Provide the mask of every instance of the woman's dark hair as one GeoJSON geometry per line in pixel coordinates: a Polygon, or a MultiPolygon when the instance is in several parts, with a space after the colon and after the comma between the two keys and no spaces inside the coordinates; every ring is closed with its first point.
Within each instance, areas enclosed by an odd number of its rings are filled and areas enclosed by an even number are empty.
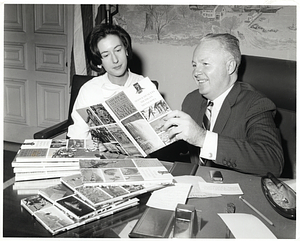
{"type": "Polygon", "coordinates": [[[92,69],[98,72],[103,72],[103,68],[98,68],[97,65],[101,65],[102,63],[102,58],[97,45],[98,45],[99,41],[108,36],[109,35],[114,35],[119,37],[124,46],[127,51],[128,55],[127,59],[130,60],[132,56],[132,51],[131,38],[129,34],[121,27],[119,25],[103,24],[99,24],[101,25],[96,25],[90,34],[87,40],[87,43],[89,43],[87,50],[87,55],[90,65],[92,69]]]}

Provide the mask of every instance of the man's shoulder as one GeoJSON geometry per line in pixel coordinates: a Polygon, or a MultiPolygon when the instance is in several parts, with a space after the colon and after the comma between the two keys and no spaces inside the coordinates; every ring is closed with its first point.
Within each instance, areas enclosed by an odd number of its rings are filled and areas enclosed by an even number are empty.
{"type": "Polygon", "coordinates": [[[239,86],[240,90],[239,94],[238,95],[237,100],[240,101],[248,103],[248,105],[255,105],[256,103],[260,103],[260,105],[264,104],[265,105],[274,108],[275,105],[271,99],[270,99],[264,94],[256,89],[251,85],[248,83],[238,81],[236,84],[239,86]]]}
{"type": "Polygon", "coordinates": [[[202,95],[200,94],[198,89],[196,89],[192,91],[186,95],[185,99],[203,99],[202,95]]]}
{"type": "Polygon", "coordinates": [[[262,98],[266,97],[263,93],[259,91],[254,87],[250,84],[245,82],[238,81],[237,80],[236,85],[238,85],[240,89],[240,93],[243,95],[244,95],[254,98],[262,98]]]}
{"type": "Polygon", "coordinates": [[[185,111],[189,112],[189,110],[191,110],[195,109],[195,105],[196,106],[204,100],[203,96],[200,94],[198,89],[197,89],[187,94],[187,95],[184,99],[182,105],[182,110],[185,111]]]}

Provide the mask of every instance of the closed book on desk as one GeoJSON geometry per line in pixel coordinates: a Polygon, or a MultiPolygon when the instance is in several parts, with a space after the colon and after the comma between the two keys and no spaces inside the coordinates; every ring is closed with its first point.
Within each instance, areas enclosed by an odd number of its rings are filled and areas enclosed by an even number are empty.
{"type": "Polygon", "coordinates": [[[168,238],[170,235],[172,228],[173,228],[175,212],[170,210],[156,209],[158,208],[147,207],[145,211],[134,227],[129,235],[129,237],[134,238],[168,238]]]}
{"type": "Polygon", "coordinates": [[[57,162],[58,166],[60,162],[65,164],[67,161],[72,162],[77,161],[77,163],[79,159],[102,158],[106,158],[100,156],[99,143],[89,139],[26,139],[20,148],[16,156],[15,162],[34,163],[53,163],[57,162]]]}
{"type": "Polygon", "coordinates": [[[113,214],[120,211],[138,205],[138,198],[129,199],[121,203],[112,206],[106,210],[100,210],[92,211],[91,215],[82,220],[74,218],[74,215],[70,215],[70,214],[61,209],[59,205],[55,205],[40,195],[36,195],[25,198],[21,200],[21,206],[25,208],[30,214],[34,216],[39,223],[53,235],[84,225],[88,223],[105,217],[113,214]]]}
{"type": "Polygon", "coordinates": [[[171,167],[170,172],[173,176],[191,175],[195,175],[196,172],[198,168],[198,166],[197,164],[182,162],[174,162],[173,166],[171,167]]]}

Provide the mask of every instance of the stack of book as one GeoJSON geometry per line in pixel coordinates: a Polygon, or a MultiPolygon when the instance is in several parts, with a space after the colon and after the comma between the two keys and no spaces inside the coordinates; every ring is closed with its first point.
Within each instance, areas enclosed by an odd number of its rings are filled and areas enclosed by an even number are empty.
{"type": "Polygon", "coordinates": [[[93,138],[93,140],[79,140],[75,139],[65,140],[45,139],[47,140],[25,140],[25,141],[12,164],[14,170],[16,183],[15,188],[25,185],[25,181],[44,179],[47,184],[45,179],[58,178],[79,173],[79,159],[87,159],[91,158],[106,159],[114,159],[118,158],[125,159],[129,157],[145,157],[151,153],[172,143],[163,128],[165,122],[164,118],[171,110],[170,108],[149,78],[144,78],[125,90],[117,93],[103,102],[77,110],[78,113],[88,125],[93,138]]]}
{"type": "Polygon", "coordinates": [[[145,159],[141,158],[131,159],[92,159],[79,159],[79,173],[68,176],[60,177],[60,183],[39,190],[38,195],[28,197],[21,200],[21,205],[41,223],[46,229],[50,231],[53,235],[101,218],[127,208],[134,206],[138,204],[137,196],[143,193],[159,189],[169,185],[173,185],[173,177],[161,163],[160,161],[154,158],[145,159]]]}
{"type": "Polygon", "coordinates": [[[99,144],[91,140],[81,139],[29,139],[25,140],[12,163],[13,171],[15,175],[15,181],[13,188],[18,191],[19,194],[37,193],[39,188],[59,183],[60,177],[79,173],[79,159],[99,158],[106,158],[100,155],[99,144]]]}
{"type": "Polygon", "coordinates": [[[125,90],[117,93],[101,103],[83,108],[77,109],[78,113],[88,125],[92,136],[92,140],[80,140],[76,139],[62,140],[49,139],[43,140],[25,140],[12,164],[15,175],[15,187],[20,188],[21,184],[38,180],[58,182],[38,190],[37,195],[23,199],[21,204],[27,210],[46,228],[53,234],[70,229],[112,213],[137,204],[136,196],[146,192],[152,191],[173,184],[173,177],[158,159],[144,158],[149,154],[172,143],[164,129],[164,118],[171,110],[165,101],[149,78],[145,78],[125,90]]]}

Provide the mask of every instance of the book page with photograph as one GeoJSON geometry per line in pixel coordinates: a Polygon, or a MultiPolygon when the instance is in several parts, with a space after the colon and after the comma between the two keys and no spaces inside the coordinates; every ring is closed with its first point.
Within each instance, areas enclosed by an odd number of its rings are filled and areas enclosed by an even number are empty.
{"type": "Polygon", "coordinates": [[[79,109],[77,111],[89,126],[91,131],[92,137],[101,142],[110,152],[119,153],[131,156],[145,156],[171,143],[172,142],[162,128],[164,124],[164,116],[172,110],[170,108],[152,82],[149,78],[144,78],[127,89],[123,91],[119,92],[102,103],[95,105],[79,109]]]}
{"type": "Polygon", "coordinates": [[[95,207],[108,203],[114,202],[128,198],[134,197],[143,193],[159,189],[169,185],[173,185],[173,177],[158,159],[151,158],[138,158],[136,159],[113,159],[115,160],[108,159],[98,160],[100,159],[80,160],[79,162],[81,173],[60,178],[63,183],[75,192],[79,197],[95,207]]]}
{"type": "Polygon", "coordinates": [[[62,205],[71,212],[74,213],[75,217],[66,212],[57,206],[50,202],[41,195],[35,195],[21,199],[21,206],[27,210],[31,215],[35,217],[38,222],[53,235],[69,230],[113,214],[122,210],[138,205],[138,199],[136,198],[129,199],[104,206],[101,206],[95,211],[86,204],[76,196],[68,196],[62,199],[57,202],[62,202],[62,205]],[[86,215],[86,218],[82,218],[76,219],[76,217],[82,217],[86,215]]]}
{"type": "Polygon", "coordinates": [[[22,145],[16,156],[16,162],[33,162],[50,161],[54,161],[54,159],[61,159],[65,161],[74,161],[74,159],[83,158],[101,157],[99,143],[89,139],[30,139],[26,139],[22,145]]]}
{"type": "Polygon", "coordinates": [[[100,159],[93,159],[87,160],[85,159],[79,160],[80,171],[82,176],[82,182],[87,185],[97,184],[96,185],[102,184],[111,185],[125,184],[154,183],[173,184],[173,177],[162,163],[158,159],[154,158],[137,158],[131,159],[100,159]]]}

